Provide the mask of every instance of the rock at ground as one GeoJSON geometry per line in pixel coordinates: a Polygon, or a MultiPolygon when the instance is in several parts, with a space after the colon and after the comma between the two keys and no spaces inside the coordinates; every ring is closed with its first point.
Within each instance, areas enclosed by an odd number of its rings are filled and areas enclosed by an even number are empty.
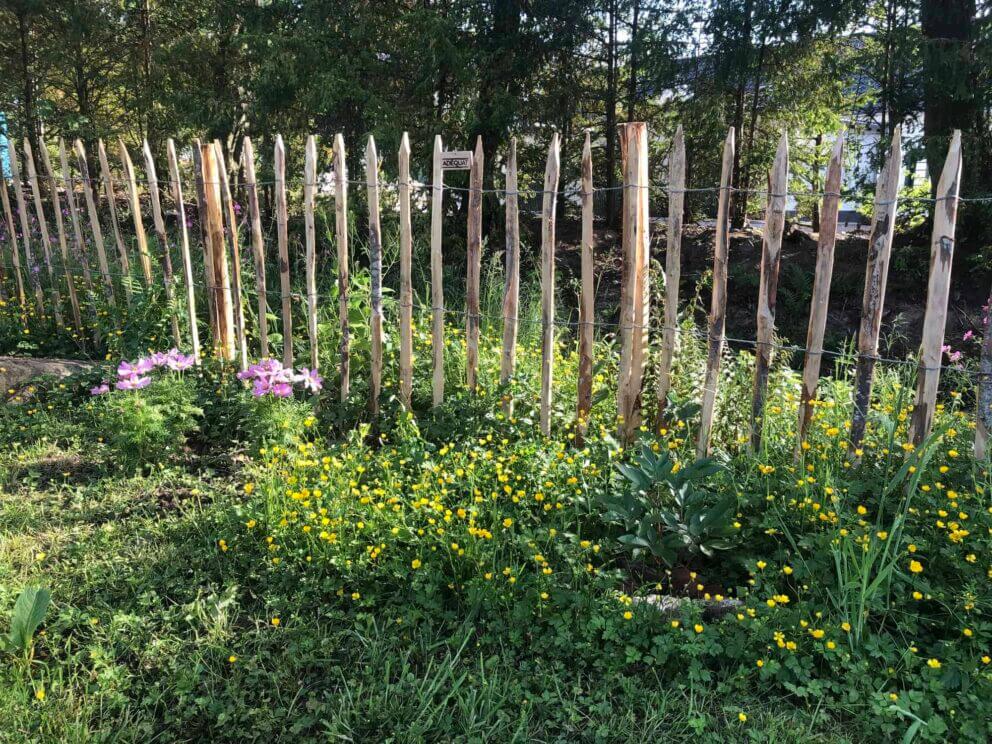
{"type": "Polygon", "coordinates": [[[738,599],[728,598],[717,600],[706,600],[668,595],[651,594],[646,596],[631,598],[634,604],[645,605],[655,609],[664,616],[678,615],[684,603],[694,604],[702,608],[704,620],[717,620],[736,610],[744,604],[738,599]]]}
{"type": "Polygon", "coordinates": [[[4,356],[0,356],[0,390],[6,391],[20,387],[32,379],[45,376],[62,378],[89,370],[94,367],[92,363],[61,359],[29,358],[4,356]]]}

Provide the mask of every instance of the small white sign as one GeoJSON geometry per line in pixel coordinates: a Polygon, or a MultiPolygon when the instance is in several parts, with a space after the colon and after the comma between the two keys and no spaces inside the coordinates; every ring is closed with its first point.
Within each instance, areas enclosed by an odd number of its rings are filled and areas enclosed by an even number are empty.
{"type": "Polygon", "coordinates": [[[441,162],[443,170],[467,170],[471,169],[474,154],[470,151],[450,151],[442,153],[441,162]]]}

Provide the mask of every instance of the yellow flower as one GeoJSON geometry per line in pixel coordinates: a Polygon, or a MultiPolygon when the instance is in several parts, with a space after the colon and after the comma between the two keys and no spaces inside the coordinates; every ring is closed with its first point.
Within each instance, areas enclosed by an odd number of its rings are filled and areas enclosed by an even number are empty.
{"type": "Polygon", "coordinates": [[[355,601],[358,601],[361,597],[360,593],[356,591],[351,594],[351,599],[355,601]]]}
{"type": "Polygon", "coordinates": [[[513,522],[514,521],[510,518],[508,517],[504,519],[502,523],[504,527],[508,528],[512,526],[513,522]]]}
{"type": "Polygon", "coordinates": [[[44,687],[38,687],[35,692],[35,698],[40,701],[44,701],[46,694],[44,687]]]}
{"type": "Polygon", "coordinates": [[[865,506],[861,505],[860,504],[857,508],[857,512],[858,514],[863,516],[863,515],[867,514],[867,510],[865,506]]]}
{"type": "Polygon", "coordinates": [[[672,620],[671,623],[671,627],[675,629],[677,629],[680,625],[680,621],[678,620],[672,620]]]}
{"type": "Polygon", "coordinates": [[[793,574],[793,569],[789,566],[784,566],[782,570],[784,574],[789,575],[793,574]]]}
{"type": "Polygon", "coordinates": [[[629,610],[624,612],[623,616],[625,620],[631,620],[633,617],[633,613],[629,610]]]}
{"type": "Polygon", "coordinates": [[[812,629],[808,632],[810,632],[811,636],[816,639],[822,639],[825,633],[822,629],[812,629]]]}
{"type": "Polygon", "coordinates": [[[254,484],[249,482],[245,484],[244,489],[245,494],[249,495],[253,492],[254,488],[254,484]]]}
{"type": "Polygon", "coordinates": [[[916,560],[912,560],[909,565],[909,568],[912,573],[921,573],[923,570],[923,566],[920,562],[916,560]]]}
{"type": "Polygon", "coordinates": [[[271,620],[271,624],[274,626],[278,627],[281,623],[281,619],[278,617],[273,617],[271,620]]]}
{"type": "Polygon", "coordinates": [[[738,720],[743,723],[747,721],[747,715],[743,712],[739,712],[738,716],[738,720]]]}
{"type": "Polygon", "coordinates": [[[694,627],[695,632],[698,634],[702,633],[705,627],[701,624],[695,624],[694,627]]]}
{"type": "Polygon", "coordinates": [[[237,656],[232,654],[233,655],[230,655],[228,659],[229,663],[233,664],[233,663],[237,662],[238,658],[237,656]]]}
{"type": "Polygon", "coordinates": [[[852,627],[850,623],[846,621],[841,624],[841,628],[846,632],[850,632],[852,627]]]}
{"type": "Polygon", "coordinates": [[[964,637],[971,637],[973,636],[973,632],[970,628],[966,628],[962,630],[964,637]]]}
{"type": "Polygon", "coordinates": [[[941,663],[937,658],[932,658],[927,661],[928,666],[933,669],[938,669],[941,667],[941,663]]]}
{"type": "Polygon", "coordinates": [[[764,665],[763,659],[758,659],[756,662],[756,666],[761,669],[764,665]]]}
{"type": "Polygon", "coordinates": [[[411,567],[415,570],[420,568],[422,564],[421,560],[419,559],[413,559],[411,563],[411,567]]]}

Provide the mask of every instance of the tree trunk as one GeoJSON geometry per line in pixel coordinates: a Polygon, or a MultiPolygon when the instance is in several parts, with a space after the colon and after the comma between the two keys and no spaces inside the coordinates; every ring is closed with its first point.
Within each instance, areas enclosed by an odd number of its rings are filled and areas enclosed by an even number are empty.
{"type": "Polygon", "coordinates": [[[616,228],[619,223],[619,204],[616,173],[617,168],[616,155],[617,119],[616,111],[618,94],[617,45],[617,25],[618,5],[617,0],[611,0],[609,4],[608,17],[607,68],[607,86],[606,91],[604,133],[606,143],[604,157],[606,173],[606,220],[608,228],[616,228]]]}

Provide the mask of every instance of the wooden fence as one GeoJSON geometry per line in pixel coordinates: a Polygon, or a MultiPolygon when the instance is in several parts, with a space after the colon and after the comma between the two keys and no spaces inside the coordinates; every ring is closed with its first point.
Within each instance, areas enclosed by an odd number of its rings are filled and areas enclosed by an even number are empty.
{"type": "MultiPolygon", "coordinates": [[[[64,141],[57,141],[60,173],[55,172],[46,146],[40,152],[41,174],[27,140],[19,154],[11,144],[12,203],[5,178],[0,188],[10,261],[11,278],[0,274],[0,293],[12,292],[23,313],[32,301],[38,316],[66,329],[62,288],[67,290],[70,323],[82,338],[83,324],[72,264],[78,268],[87,292],[100,293],[110,307],[134,301],[130,281],[122,282],[124,297],[117,296],[104,234],[108,222],[121,275],[131,275],[130,258],[117,210],[113,176],[103,141],[97,143],[99,177],[92,176],[83,142],[74,142],[76,173],[72,172],[64,141]],[[53,217],[65,277],[60,277],[52,260],[49,215],[53,217]],[[30,223],[29,196],[42,240],[36,246],[30,223]],[[96,256],[88,255],[85,224],[96,256]],[[71,244],[62,214],[67,214],[72,228],[71,244]],[[107,204],[102,220],[97,206],[107,204]]],[[[270,355],[265,251],[253,144],[246,136],[242,150],[243,185],[257,290],[258,349],[247,349],[238,221],[221,144],[192,142],[194,185],[202,242],[208,321],[212,353],[245,369],[250,357],[270,355]]],[[[642,423],[643,380],[652,353],[650,340],[648,132],[643,122],[621,126],[623,216],[617,412],[620,438],[629,443],[642,423]]],[[[439,136],[434,140],[432,184],[419,184],[431,191],[432,402],[436,406],[444,402],[443,190],[445,169],[468,169],[466,310],[466,378],[470,391],[478,384],[483,152],[481,139],[472,151],[446,151],[439,136]]],[[[383,331],[379,159],[373,137],[366,142],[364,182],[348,179],[343,136],[333,141],[340,345],[337,365],[341,401],[350,395],[348,192],[354,182],[367,188],[371,293],[369,410],[377,413],[382,386],[383,331]]],[[[954,133],[936,192],[927,301],[910,438],[918,444],[929,432],[938,390],[961,168],[960,132],[954,133]]],[[[898,127],[877,183],[869,243],[850,436],[851,458],[858,459],[869,408],[898,202],[902,152],[898,127]]],[[[776,300],[789,170],[788,139],[783,133],[769,176],[759,286],[750,446],[760,449],[768,376],[772,358],[776,300]]],[[[168,191],[178,216],[176,236],[166,230],[154,157],[146,141],[143,147],[146,196],[151,209],[162,279],[170,304],[176,286],[184,287],[189,336],[182,337],[178,317],[169,319],[173,342],[201,356],[193,263],[176,146],[167,141],[168,191]],[[174,276],[173,253],[177,252],[183,271],[174,276]]],[[[842,179],[844,138],[838,136],[827,169],[803,374],[796,455],[809,430],[820,372],[842,179]]],[[[713,283],[697,455],[708,454],[725,340],[729,222],[735,142],[732,128],[724,143],[714,249],[713,283]]],[[[683,131],[678,128],[668,160],[669,213],[664,274],[665,294],[657,365],[656,426],[663,426],[678,335],[681,225],[686,169],[683,131]]],[[[540,428],[549,436],[554,388],[556,203],[559,196],[559,139],[554,134],[548,148],[541,209],[541,319],[540,428]]],[[[594,266],[592,149],[586,134],[581,164],[581,273],[579,307],[576,436],[582,441],[593,397],[594,266]]],[[[412,353],[412,255],[410,141],[404,133],[398,154],[400,401],[410,408],[414,367],[412,353]]],[[[516,360],[520,274],[519,211],[516,142],[511,140],[505,167],[505,282],[500,383],[513,377],[516,360]]],[[[284,365],[294,365],[285,145],[277,135],[272,154],[284,365]]],[[[319,367],[314,206],[318,175],[315,138],[306,140],[303,196],[307,337],[310,369],[319,367]]],[[[142,278],[149,287],[154,277],[135,169],[124,142],[117,142],[142,278]]],[[[992,423],[992,341],[986,332],[981,361],[975,453],[984,459],[992,423]]],[[[513,411],[512,395],[504,394],[503,409],[513,411]]]]}

